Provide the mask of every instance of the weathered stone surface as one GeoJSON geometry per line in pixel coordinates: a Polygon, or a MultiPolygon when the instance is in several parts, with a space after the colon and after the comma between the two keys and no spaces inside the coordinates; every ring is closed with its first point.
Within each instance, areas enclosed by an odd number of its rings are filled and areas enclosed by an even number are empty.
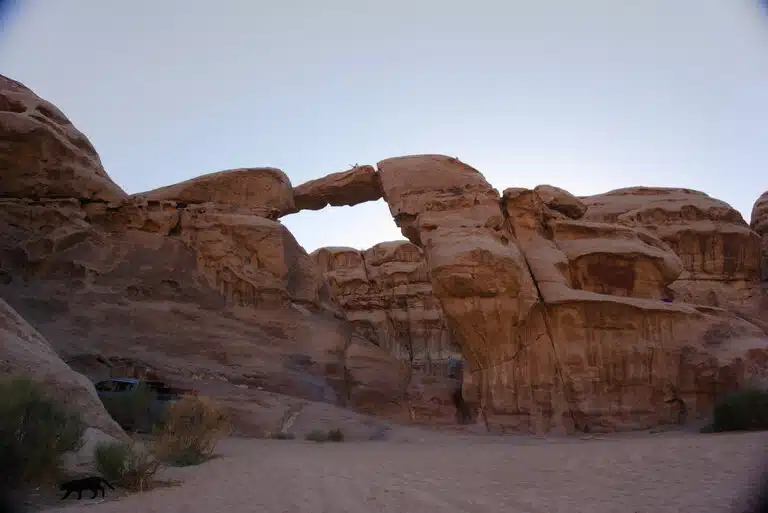
{"type": "Polygon", "coordinates": [[[70,410],[82,414],[84,421],[90,426],[120,438],[126,437],[123,431],[107,413],[97,395],[92,383],[84,376],[74,371],[62,361],[45,338],[33,328],[14,310],[4,300],[0,298],[0,376],[6,378],[10,376],[23,375],[43,384],[48,391],[70,410]]]}
{"type": "Polygon", "coordinates": [[[346,350],[345,360],[349,379],[352,385],[349,400],[353,407],[371,413],[379,413],[390,410],[396,411],[402,409],[402,402],[410,375],[407,363],[399,361],[383,349],[372,344],[368,341],[353,336],[351,341],[346,350]]]}
{"type": "Polygon", "coordinates": [[[357,336],[371,342],[402,361],[408,362],[415,367],[428,369],[440,368],[449,356],[460,356],[444,320],[440,304],[433,295],[423,255],[419,248],[407,241],[393,241],[378,244],[364,251],[359,251],[352,248],[321,248],[312,253],[317,266],[323,274],[357,336]]]}
{"type": "Polygon", "coordinates": [[[180,183],[133,195],[151,201],[172,201],[184,205],[209,204],[210,208],[239,213],[247,213],[273,219],[295,211],[292,186],[288,177],[283,171],[275,168],[246,168],[228,170],[207,174],[180,183]]]}
{"type": "Polygon", "coordinates": [[[750,226],[761,238],[762,243],[761,260],[761,279],[765,281],[768,280],[768,192],[764,192],[758,199],[752,209],[750,226]]]}
{"type": "Polygon", "coordinates": [[[586,205],[580,199],[563,189],[549,185],[538,185],[534,190],[543,203],[551,209],[561,213],[567,217],[573,219],[578,219],[582,217],[587,209],[586,205]]]}
{"type": "Polygon", "coordinates": [[[738,304],[753,300],[756,293],[753,285],[759,276],[760,238],[746,223],[739,212],[726,203],[710,197],[702,192],[686,189],[634,187],[612,191],[604,194],[581,198],[588,207],[584,220],[615,223],[644,229],[668,244],[683,261],[684,272],[672,287],[678,299],[703,304],[716,305],[738,304]]]}
{"type": "Polygon", "coordinates": [[[0,197],[25,198],[75,198],[79,200],[116,201],[126,197],[125,192],[111,180],[102,167],[100,159],[86,136],[76,129],[69,120],[58,108],[42,99],[19,82],[0,75],[0,168],[2,175],[0,181],[0,197]]]}
{"type": "MultiPolygon", "coordinates": [[[[704,414],[721,391],[735,388],[761,375],[768,345],[763,330],[722,310],[660,301],[684,270],[682,261],[669,245],[641,227],[617,224],[615,219],[598,222],[594,219],[574,220],[548,206],[552,198],[525,189],[505,190],[503,208],[506,221],[498,222],[498,199],[479,173],[448,157],[416,157],[386,160],[378,165],[386,198],[405,235],[424,247],[434,293],[442,303],[447,323],[453,327],[469,366],[464,383],[465,396],[479,405],[492,424],[502,429],[541,431],[613,430],[644,427],[677,421],[682,400],[691,416],[704,414]],[[458,182],[468,184],[464,198],[445,193],[458,182]]],[[[740,242],[750,244],[748,236],[740,242]]]]}
{"type": "Polygon", "coordinates": [[[350,206],[369,201],[381,200],[382,194],[381,185],[377,174],[372,166],[357,166],[347,171],[331,174],[324,177],[306,182],[294,188],[295,205],[297,210],[319,210],[329,205],[336,206],[350,206]]]}
{"type": "MultiPolygon", "coordinates": [[[[376,364],[365,363],[365,346],[349,351],[353,370],[347,369],[347,351],[351,341],[350,330],[314,263],[284,226],[268,218],[293,209],[293,193],[286,176],[276,169],[238,170],[209,175],[145,194],[89,201],[55,181],[57,177],[45,168],[28,166],[12,177],[22,181],[38,177],[65,197],[0,197],[0,295],[43,335],[48,337],[56,354],[93,379],[115,375],[152,375],[183,385],[208,385],[240,395],[242,386],[340,404],[378,386],[379,399],[391,402],[404,387],[399,383],[390,391],[381,377],[390,364],[393,380],[402,365],[371,347],[376,364]]],[[[13,142],[6,153],[11,162],[27,162],[13,155],[17,150],[23,155],[27,146],[13,142]]],[[[22,195],[27,190],[4,180],[3,186],[22,195]]],[[[11,368],[24,373],[26,369],[13,363],[11,368]]]]}

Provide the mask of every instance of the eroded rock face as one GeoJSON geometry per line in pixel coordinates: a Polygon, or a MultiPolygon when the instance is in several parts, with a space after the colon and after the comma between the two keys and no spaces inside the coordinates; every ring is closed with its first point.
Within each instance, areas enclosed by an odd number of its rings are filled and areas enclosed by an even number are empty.
{"type": "Polygon", "coordinates": [[[126,193],[112,181],[102,167],[100,159],[86,136],[76,129],[65,115],[53,105],[39,97],[20,83],[0,75],[0,168],[2,175],[0,182],[0,197],[27,198],[72,198],[85,201],[116,201],[125,197],[126,193]]]}
{"type": "Polygon", "coordinates": [[[297,210],[319,210],[329,205],[334,206],[350,206],[369,201],[376,201],[382,197],[381,185],[377,174],[372,166],[366,165],[355,167],[347,171],[331,174],[318,179],[309,181],[294,188],[295,205],[297,210]]]}
{"type": "Polygon", "coordinates": [[[373,343],[398,359],[418,368],[423,367],[429,370],[443,365],[450,356],[459,356],[458,349],[453,343],[438,301],[433,295],[424,258],[420,249],[408,241],[392,241],[378,244],[364,251],[359,251],[352,248],[321,248],[311,254],[329,284],[332,294],[338,301],[357,336],[373,343]]]}
{"type": "Polygon", "coordinates": [[[614,223],[642,229],[653,234],[669,245],[682,260],[684,271],[672,287],[680,300],[716,306],[724,306],[752,300],[756,294],[753,284],[759,275],[760,261],[760,238],[749,227],[738,212],[726,203],[700,192],[687,189],[634,187],[612,191],[604,194],[581,198],[588,207],[584,220],[614,223]]]}
{"type": "Polygon", "coordinates": [[[243,213],[276,219],[281,216],[295,211],[293,192],[289,178],[283,171],[275,168],[247,168],[222,171],[204,175],[179,183],[135,195],[150,201],[171,201],[185,205],[206,205],[211,209],[236,213],[243,213]]]}
{"type": "MultiPolygon", "coordinates": [[[[764,330],[723,310],[661,301],[685,270],[685,262],[662,237],[647,230],[607,218],[579,217],[579,210],[553,208],[552,191],[506,190],[500,210],[498,196],[477,171],[449,157],[413,156],[380,162],[379,171],[391,212],[407,237],[424,248],[433,289],[469,365],[464,384],[465,396],[477,403],[489,422],[503,429],[539,431],[620,430],[676,422],[682,414],[695,416],[707,412],[719,392],[739,386],[764,374],[767,342],[764,330]]],[[[750,247],[750,235],[738,240],[750,247]]],[[[749,253],[741,247],[736,254],[749,253]]]]}
{"type": "Polygon", "coordinates": [[[764,192],[756,202],[752,210],[750,227],[761,237],[761,279],[765,281],[768,280],[768,192],[764,192]]]}
{"type": "MultiPolygon", "coordinates": [[[[44,159],[33,162],[26,129],[7,123],[0,125],[0,136],[7,146],[4,156],[19,167],[5,172],[0,193],[0,295],[51,342],[53,349],[65,360],[94,378],[139,369],[170,381],[224,387],[243,386],[339,404],[358,401],[396,401],[405,385],[398,378],[401,366],[392,356],[361,340],[352,349],[351,331],[309,256],[276,217],[294,209],[293,192],[285,173],[269,168],[223,171],[132,197],[115,193],[91,146],[88,172],[75,175],[58,172],[63,160],[44,159]],[[45,184],[35,189],[27,184],[45,184]]],[[[48,148],[74,127],[61,125],[34,132],[39,148],[48,148]]],[[[0,98],[36,97],[19,83],[0,82],[0,98]]],[[[7,111],[20,109],[7,101],[7,111]]]]}
{"type": "MultiPolygon", "coordinates": [[[[554,395],[554,404],[528,406],[524,411],[550,411],[565,415],[565,430],[615,430],[675,422],[681,410],[670,407],[676,399],[682,400],[691,416],[708,411],[718,390],[735,387],[765,371],[758,362],[765,356],[768,342],[762,329],[721,310],[657,301],[683,270],[681,261],[668,245],[644,231],[615,224],[570,220],[548,208],[534,190],[512,189],[504,191],[504,206],[509,224],[529,264],[544,301],[543,308],[529,319],[543,331],[537,336],[550,344],[522,344],[516,363],[506,373],[501,363],[499,372],[509,388],[521,390],[535,398],[548,387],[558,388],[558,378],[528,382],[514,378],[524,368],[544,362],[562,381],[560,395],[554,395]],[[604,270],[583,273],[583,256],[601,255],[596,263],[604,270]],[[594,283],[583,282],[584,275],[594,283]]],[[[525,427],[557,425],[557,415],[538,419],[533,414],[525,427]]],[[[506,421],[522,420],[515,414],[506,421]]]]}
{"type": "Polygon", "coordinates": [[[123,431],[107,413],[97,395],[92,383],[84,376],[74,371],[62,361],[45,338],[33,328],[14,310],[4,300],[0,298],[0,376],[5,378],[16,375],[26,376],[44,385],[46,389],[71,411],[80,413],[87,425],[119,438],[125,438],[123,431]]]}

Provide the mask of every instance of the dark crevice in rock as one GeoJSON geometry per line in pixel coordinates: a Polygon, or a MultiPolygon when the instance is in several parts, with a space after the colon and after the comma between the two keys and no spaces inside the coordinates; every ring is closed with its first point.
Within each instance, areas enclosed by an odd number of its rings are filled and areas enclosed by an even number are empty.
{"type": "MultiPolygon", "coordinates": [[[[556,363],[555,369],[558,377],[561,383],[562,391],[574,429],[586,428],[586,426],[579,426],[575,414],[574,402],[570,396],[569,391],[569,384],[566,379],[562,363],[556,350],[554,332],[552,328],[551,321],[549,314],[549,308],[534,274],[528,258],[525,252],[520,247],[520,253],[537,292],[538,299],[542,306],[542,316],[547,334],[550,341],[553,357],[556,363]]],[[[517,238],[514,225],[508,216],[505,203],[502,198],[501,206],[502,214],[506,224],[513,238],[517,238]]]]}
{"type": "Polygon", "coordinates": [[[172,226],[168,232],[168,236],[177,236],[181,235],[182,229],[182,214],[181,210],[177,210],[177,220],[174,226],[172,226]]]}

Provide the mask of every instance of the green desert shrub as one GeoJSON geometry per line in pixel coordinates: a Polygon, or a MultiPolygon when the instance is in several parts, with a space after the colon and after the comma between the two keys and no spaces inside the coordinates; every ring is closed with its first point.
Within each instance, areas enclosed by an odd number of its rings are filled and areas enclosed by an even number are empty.
{"type": "Polygon", "coordinates": [[[26,377],[14,377],[0,382],[0,467],[4,486],[21,486],[47,482],[58,477],[63,456],[66,452],[79,450],[82,446],[85,426],[80,415],[70,411],[62,404],[47,393],[40,384],[26,377]]]}
{"type": "Polygon", "coordinates": [[[97,472],[113,484],[135,491],[142,491],[147,489],[152,479],[160,467],[160,462],[153,453],[136,443],[114,442],[101,442],[95,449],[94,460],[97,472]]]}
{"type": "Polygon", "coordinates": [[[712,425],[707,427],[713,432],[738,431],[743,430],[763,430],[768,429],[768,391],[755,388],[751,388],[729,394],[716,404],[713,411],[712,425]]]}

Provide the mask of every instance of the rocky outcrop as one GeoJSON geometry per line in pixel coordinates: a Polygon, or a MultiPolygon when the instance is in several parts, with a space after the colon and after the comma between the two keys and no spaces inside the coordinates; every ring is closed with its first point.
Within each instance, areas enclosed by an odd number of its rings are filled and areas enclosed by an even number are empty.
{"type": "Polygon", "coordinates": [[[768,282],[768,192],[764,192],[756,202],[752,210],[750,226],[761,238],[761,279],[768,282]]]}
{"type": "MultiPolygon", "coordinates": [[[[89,150],[88,170],[82,165],[77,174],[60,172],[65,158],[28,160],[27,136],[16,124],[0,124],[0,140],[8,144],[3,156],[18,166],[3,169],[0,209],[0,295],[50,342],[53,348],[67,363],[95,378],[131,369],[173,381],[256,388],[309,399],[344,404],[397,401],[402,395],[402,365],[384,351],[361,339],[353,342],[350,330],[313,261],[276,217],[295,209],[291,185],[283,171],[270,168],[239,169],[215,173],[130,197],[122,193],[106,176],[84,135],[81,147],[89,150]]],[[[61,116],[36,133],[41,148],[54,147],[62,133],[75,132],[61,116]]],[[[38,98],[18,83],[6,81],[2,98],[38,98]]]]}
{"type": "Polygon", "coordinates": [[[347,171],[331,174],[318,179],[312,180],[298,186],[294,190],[295,205],[297,210],[319,210],[329,205],[334,206],[350,206],[369,201],[375,201],[382,198],[382,192],[378,175],[372,166],[356,166],[347,171]]]}
{"type": "Polygon", "coordinates": [[[435,367],[442,367],[449,356],[460,356],[447,327],[438,300],[434,297],[422,251],[409,241],[392,241],[378,244],[367,250],[359,251],[352,248],[321,248],[311,254],[329,285],[332,294],[338,301],[356,335],[382,348],[400,360],[407,362],[413,367],[431,370],[435,367]]]}
{"type": "Polygon", "coordinates": [[[58,108],[39,97],[20,83],[0,75],[0,167],[2,174],[0,185],[0,197],[25,198],[73,198],[80,201],[117,201],[127,196],[107,175],[95,150],[88,140],[58,108]]]}
{"type": "MultiPolygon", "coordinates": [[[[481,415],[501,429],[540,431],[611,430],[644,427],[677,421],[682,414],[697,416],[707,411],[717,395],[762,376],[768,343],[762,329],[723,310],[660,301],[684,270],[685,262],[669,245],[646,230],[611,222],[598,222],[588,212],[581,220],[579,209],[550,209],[551,198],[531,190],[507,189],[499,210],[499,194],[487,184],[479,172],[455,159],[438,156],[413,156],[378,163],[385,196],[394,218],[408,239],[423,247],[433,288],[469,366],[464,385],[466,397],[479,405],[481,415]]],[[[738,240],[749,245],[750,235],[738,240]]]]}
{"type": "MultiPolygon", "coordinates": [[[[61,359],[93,376],[120,368],[159,374],[163,379],[197,381],[211,388],[234,386],[359,407],[368,411],[446,417],[452,383],[413,370],[422,362],[436,363],[459,350],[466,362],[462,392],[488,425],[504,431],[606,431],[648,427],[705,415],[720,395],[766,377],[768,346],[764,308],[754,305],[761,240],[728,205],[696,191],[636,187],[581,199],[553,186],[496,191],[476,168],[441,155],[419,155],[383,160],[376,170],[365,165],[293,188],[284,173],[271,167],[222,171],[128,198],[107,176],[90,144],[65,118],[17,82],[0,81],[0,136],[5,162],[0,197],[0,296],[44,336],[61,359]],[[276,219],[299,209],[360,202],[383,196],[408,242],[383,243],[368,249],[324,248],[309,256],[276,219]]],[[[9,335],[14,351],[10,371],[24,371],[44,350],[21,354],[12,328],[9,335]]],[[[760,206],[752,225],[763,235],[760,206]]],[[[46,355],[44,364],[67,373],[46,355]]]]}
{"type": "Polygon", "coordinates": [[[700,192],[687,189],[634,187],[612,191],[603,194],[582,198],[587,207],[585,220],[613,223],[641,229],[656,236],[669,245],[682,260],[684,271],[672,287],[678,300],[716,306],[739,305],[753,300],[757,293],[753,285],[759,275],[760,261],[760,238],[748,226],[739,212],[726,203],[700,192]]]}
{"type": "Polygon", "coordinates": [[[44,385],[46,389],[71,411],[80,413],[86,424],[116,437],[125,437],[123,431],[107,413],[97,395],[92,383],[84,376],[74,371],[61,360],[46,339],[30,325],[2,299],[0,299],[0,376],[5,377],[20,375],[26,376],[44,385]]]}
{"type": "Polygon", "coordinates": [[[214,210],[248,214],[275,219],[281,216],[295,211],[292,187],[290,181],[284,172],[275,168],[250,168],[228,170],[204,175],[176,184],[135,195],[154,202],[172,201],[183,206],[192,205],[202,205],[214,210]]]}

